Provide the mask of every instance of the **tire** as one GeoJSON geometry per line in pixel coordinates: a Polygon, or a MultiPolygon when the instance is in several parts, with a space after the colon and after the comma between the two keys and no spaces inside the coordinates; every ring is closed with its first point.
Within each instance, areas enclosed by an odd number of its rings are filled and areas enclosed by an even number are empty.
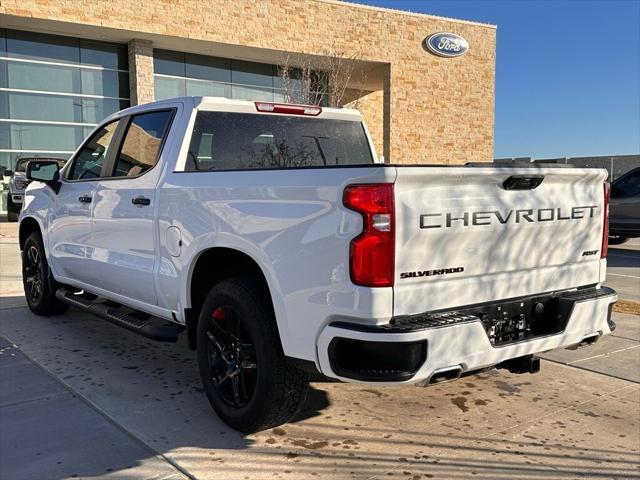
{"type": "Polygon", "coordinates": [[[617,245],[622,244],[628,241],[629,237],[621,235],[610,235],[608,238],[608,243],[611,245],[617,245]]]}
{"type": "Polygon", "coordinates": [[[13,202],[11,198],[11,197],[10,193],[7,197],[7,218],[8,222],[16,222],[18,221],[20,209],[13,202]]]}
{"type": "Polygon", "coordinates": [[[284,356],[271,306],[266,296],[258,285],[247,279],[233,278],[222,281],[214,286],[207,296],[199,316],[197,336],[197,355],[200,375],[205,392],[213,408],[221,419],[231,427],[245,433],[252,433],[284,424],[294,417],[306,399],[308,387],[308,377],[306,373],[289,364],[284,356]]]}
{"type": "Polygon", "coordinates": [[[25,242],[22,252],[22,266],[23,284],[27,303],[31,311],[37,315],[42,316],[48,316],[62,313],[67,310],[68,306],[58,300],[55,296],[55,292],[60,285],[53,278],[46,257],[44,250],[42,238],[39,232],[34,232],[30,234],[25,242]]]}

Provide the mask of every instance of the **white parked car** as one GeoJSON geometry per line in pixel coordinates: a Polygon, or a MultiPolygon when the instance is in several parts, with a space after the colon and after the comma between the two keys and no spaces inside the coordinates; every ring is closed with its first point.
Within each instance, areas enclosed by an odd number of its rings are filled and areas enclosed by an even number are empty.
{"type": "Polygon", "coordinates": [[[591,343],[615,328],[610,318],[616,292],[601,285],[605,277],[607,191],[604,170],[508,165],[429,166],[380,164],[358,111],[188,96],[139,106],[115,113],[99,125],[60,171],[56,162],[31,161],[28,168],[29,185],[20,219],[19,239],[22,252],[25,293],[32,312],[41,315],[60,313],[69,305],[100,315],[113,323],[155,340],[174,341],[183,330],[196,352],[203,386],[214,409],[227,424],[248,433],[288,422],[304,401],[310,375],[380,385],[433,384],[494,367],[521,373],[538,371],[537,352],[591,343]]]}

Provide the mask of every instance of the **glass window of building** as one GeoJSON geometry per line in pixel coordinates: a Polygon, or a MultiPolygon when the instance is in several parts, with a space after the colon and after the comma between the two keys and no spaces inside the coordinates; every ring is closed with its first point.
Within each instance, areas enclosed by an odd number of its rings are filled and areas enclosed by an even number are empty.
{"type": "Polygon", "coordinates": [[[129,106],[128,46],[54,35],[4,29],[0,29],[0,170],[13,170],[18,159],[24,156],[40,156],[67,159],[91,130],[109,114],[129,106]]]}
{"type": "Polygon", "coordinates": [[[159,100],[179,96],[211,96],[258,101],[285,101],[285,90],[293,103],[302,103],[310,95],[304,95],[300,71],[291,70],[287,86],[284,85],[276,65],[254,62],[236,60],[163,50],[154,50],[154,69],[155,99],[159,100]]]}

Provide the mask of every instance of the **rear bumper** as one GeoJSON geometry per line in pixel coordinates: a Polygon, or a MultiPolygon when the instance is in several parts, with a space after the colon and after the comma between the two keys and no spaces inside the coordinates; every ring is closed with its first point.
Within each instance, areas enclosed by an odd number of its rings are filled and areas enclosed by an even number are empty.
{"type": "MultiPolygon", "coordinates": [[[[424,314],[386,325],[370,326],[358,325],[340,321],[331,323],[321,331],[317,344],[319,366],[324,375],[349,382],[397,384],[428,383],[434,373],[453,368],[461,368],[461,374],[494,366],[510,359],[539,353],[553,349],[578,345],[586,338],[611,334],[610,318],[612,305],[617,299],[616,292],[608,288],[591,288],[582,290],[516,300],[508,304],[530,305],[542,298],[549,298],[563,305],[564,317],[557,333],[543,334],[496,345],[495,339],[491,340],[486,326],[479,316],[467,314],[474,308],[439,314],[424,314]],[[371,365],[366,367],[367,355],[373,355],[371,365]]],[[[475,311],[489,311],[492,315],[501,310],[495,304],[476,307],[475,311]]]]}

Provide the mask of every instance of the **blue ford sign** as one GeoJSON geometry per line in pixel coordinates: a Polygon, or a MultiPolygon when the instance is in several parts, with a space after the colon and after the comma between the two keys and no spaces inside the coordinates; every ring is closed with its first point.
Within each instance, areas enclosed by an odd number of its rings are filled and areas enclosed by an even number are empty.
{"type": "Polygon", "coordinates": [[[436,55],[446,57],[455,57],[463,55],[469,48],[469,44],[466,39],[458,35],[451,33],[436,33],[424,39],[424,45],[426,49],[436,55]]]}

